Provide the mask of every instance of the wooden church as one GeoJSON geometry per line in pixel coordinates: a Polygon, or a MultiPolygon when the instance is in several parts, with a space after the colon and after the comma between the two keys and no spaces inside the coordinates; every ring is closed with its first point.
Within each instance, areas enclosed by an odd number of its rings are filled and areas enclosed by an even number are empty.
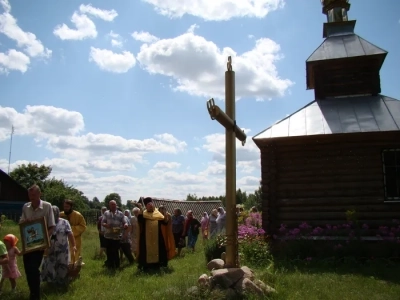
{"type": "Polygon", "coordinates": [[[348,20],[349,0],[321,0],[327,20],[323,27],[324,41],[311,55],[306,62],[307,89],[315,89],[315,100],[252,138],[261,151],[263,212],[263,226],[268,235],[279,235],[279,228],[282,223],[289,228],[304,222],[316,226],[322,226],[346,222],[346,211],[351,210],[356,211],[358,220],[371,226],[379,226],[391,223],[393,219],[400,219],[400,101],[381,94],[380,79],[380,70],[386,56],[387,52],[354,33],[356,21],[348,20]]]}

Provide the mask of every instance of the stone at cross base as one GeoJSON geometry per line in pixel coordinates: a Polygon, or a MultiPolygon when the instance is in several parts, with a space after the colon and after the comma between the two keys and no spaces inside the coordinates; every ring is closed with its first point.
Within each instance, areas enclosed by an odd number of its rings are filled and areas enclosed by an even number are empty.
{"type": "Polygon", "coordinates": [[[256,279],[253,271],[246,266],[239,268],[225,268],[225,263],[223,259],[213,259],[207,264],[207,268],[211,271],[211,276],[204,274],[201,275],[198,280],[198,286],[193,286],[187,290],[187,295],[195,295],[199,293],[199,289],[207,289],[212,293],[219,293],[219,295],[223,295],[225,299],[237,299],[237,297],[246,293],[252,293],[261,296],[267,296],[273,293],[276,293],[276,290],[260,280],[256,279]]]}

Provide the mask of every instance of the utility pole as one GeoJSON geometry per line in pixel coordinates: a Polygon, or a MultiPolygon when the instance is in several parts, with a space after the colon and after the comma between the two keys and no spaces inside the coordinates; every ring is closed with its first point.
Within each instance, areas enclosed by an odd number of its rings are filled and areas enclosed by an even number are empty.
{"type": "Polygon", "coordinates": [[[12,147],[12,143],[14,131],[14,126],[12,125],[11,129],[10,144],[9,156],[8,169],[8,176],[10,172],[10,163],[11,159],[12,147]]]}
{"type": "Polygon", "coordinates": [[[221,125],[225,127],[225,145],[226,181],[226,235],[227,239],[226,252],[226,267],[232,268],[235,267],[239,267],[238,252],[238,231],[236,209],[236,137],[241,141],[244,147],[246,140],[246,134],[237,126],[235,116],[235,73],[232,69],[232,61],[229,55],[227,65],[227,70],[225,73],[225,114],[217,105],[216,107],[213,97],[207,103],[207,108],[212,120],[217,120],[221,125]]]}

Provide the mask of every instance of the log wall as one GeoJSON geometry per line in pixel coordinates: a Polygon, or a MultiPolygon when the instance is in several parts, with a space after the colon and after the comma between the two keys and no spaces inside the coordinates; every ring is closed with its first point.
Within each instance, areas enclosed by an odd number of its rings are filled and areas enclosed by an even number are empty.
{"type": "Polygon", "coordinates": [[[306,222],[312,225],[340,224],[346,221],[346,210],[356,210],[360,222],[364,222],[371,226],[377,226],[389,223],[394,219],[400,219],[400,203],[385,203],[382,156],[382,150],[389,148],[400,148],[400,132],[379,132],[375,133],[361,133],[270,139],[257,142],[261,150],[263,201],[263,223],[268,234],[274,234],[282,223],[290,227],[306,222]]]}

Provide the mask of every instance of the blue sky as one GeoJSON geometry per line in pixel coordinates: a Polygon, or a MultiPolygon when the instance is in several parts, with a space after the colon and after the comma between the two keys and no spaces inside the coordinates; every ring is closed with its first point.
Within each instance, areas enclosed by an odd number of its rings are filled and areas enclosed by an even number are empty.
{"type": "MultiPolygon", "coordinates": [[[[202,0],[183,1],[172,0],[102,1],[44,1],[0,0],[0,168],[7,171],[11,124],[15,126],[12,152],[11,169],[19,164],[29,162],[44,163],[53,166],[53,175],[79,188],[90,198],[97,196],[102,200],[107,193],[119,192],[124,201],[146,195],[174,199],[184,199],[189,192],[207,196],[224,194],[224,129],[207,115],[206,102],[212,96],[223,109],[224,79],[227,57],[231,54],[236,75],[236,120],[250,137],[244,148],[238,143],[237,187],[250,192],[257,188],[260,177],[260,152],[251,140],[252,136],[315,99],[313,90],[307,91],[305,81],[305,60],[322,42],[322,27],[326,19],[319,0],[222,0],[218,1],[202,0]]],[[[349,20],[357,19],[356,33],[389,52],[381,71],[382,94],[400,99],[398,80],[400,65],[400,1],[388,0],[383,7],[378,0],[352,0],[349,20]]]]}

